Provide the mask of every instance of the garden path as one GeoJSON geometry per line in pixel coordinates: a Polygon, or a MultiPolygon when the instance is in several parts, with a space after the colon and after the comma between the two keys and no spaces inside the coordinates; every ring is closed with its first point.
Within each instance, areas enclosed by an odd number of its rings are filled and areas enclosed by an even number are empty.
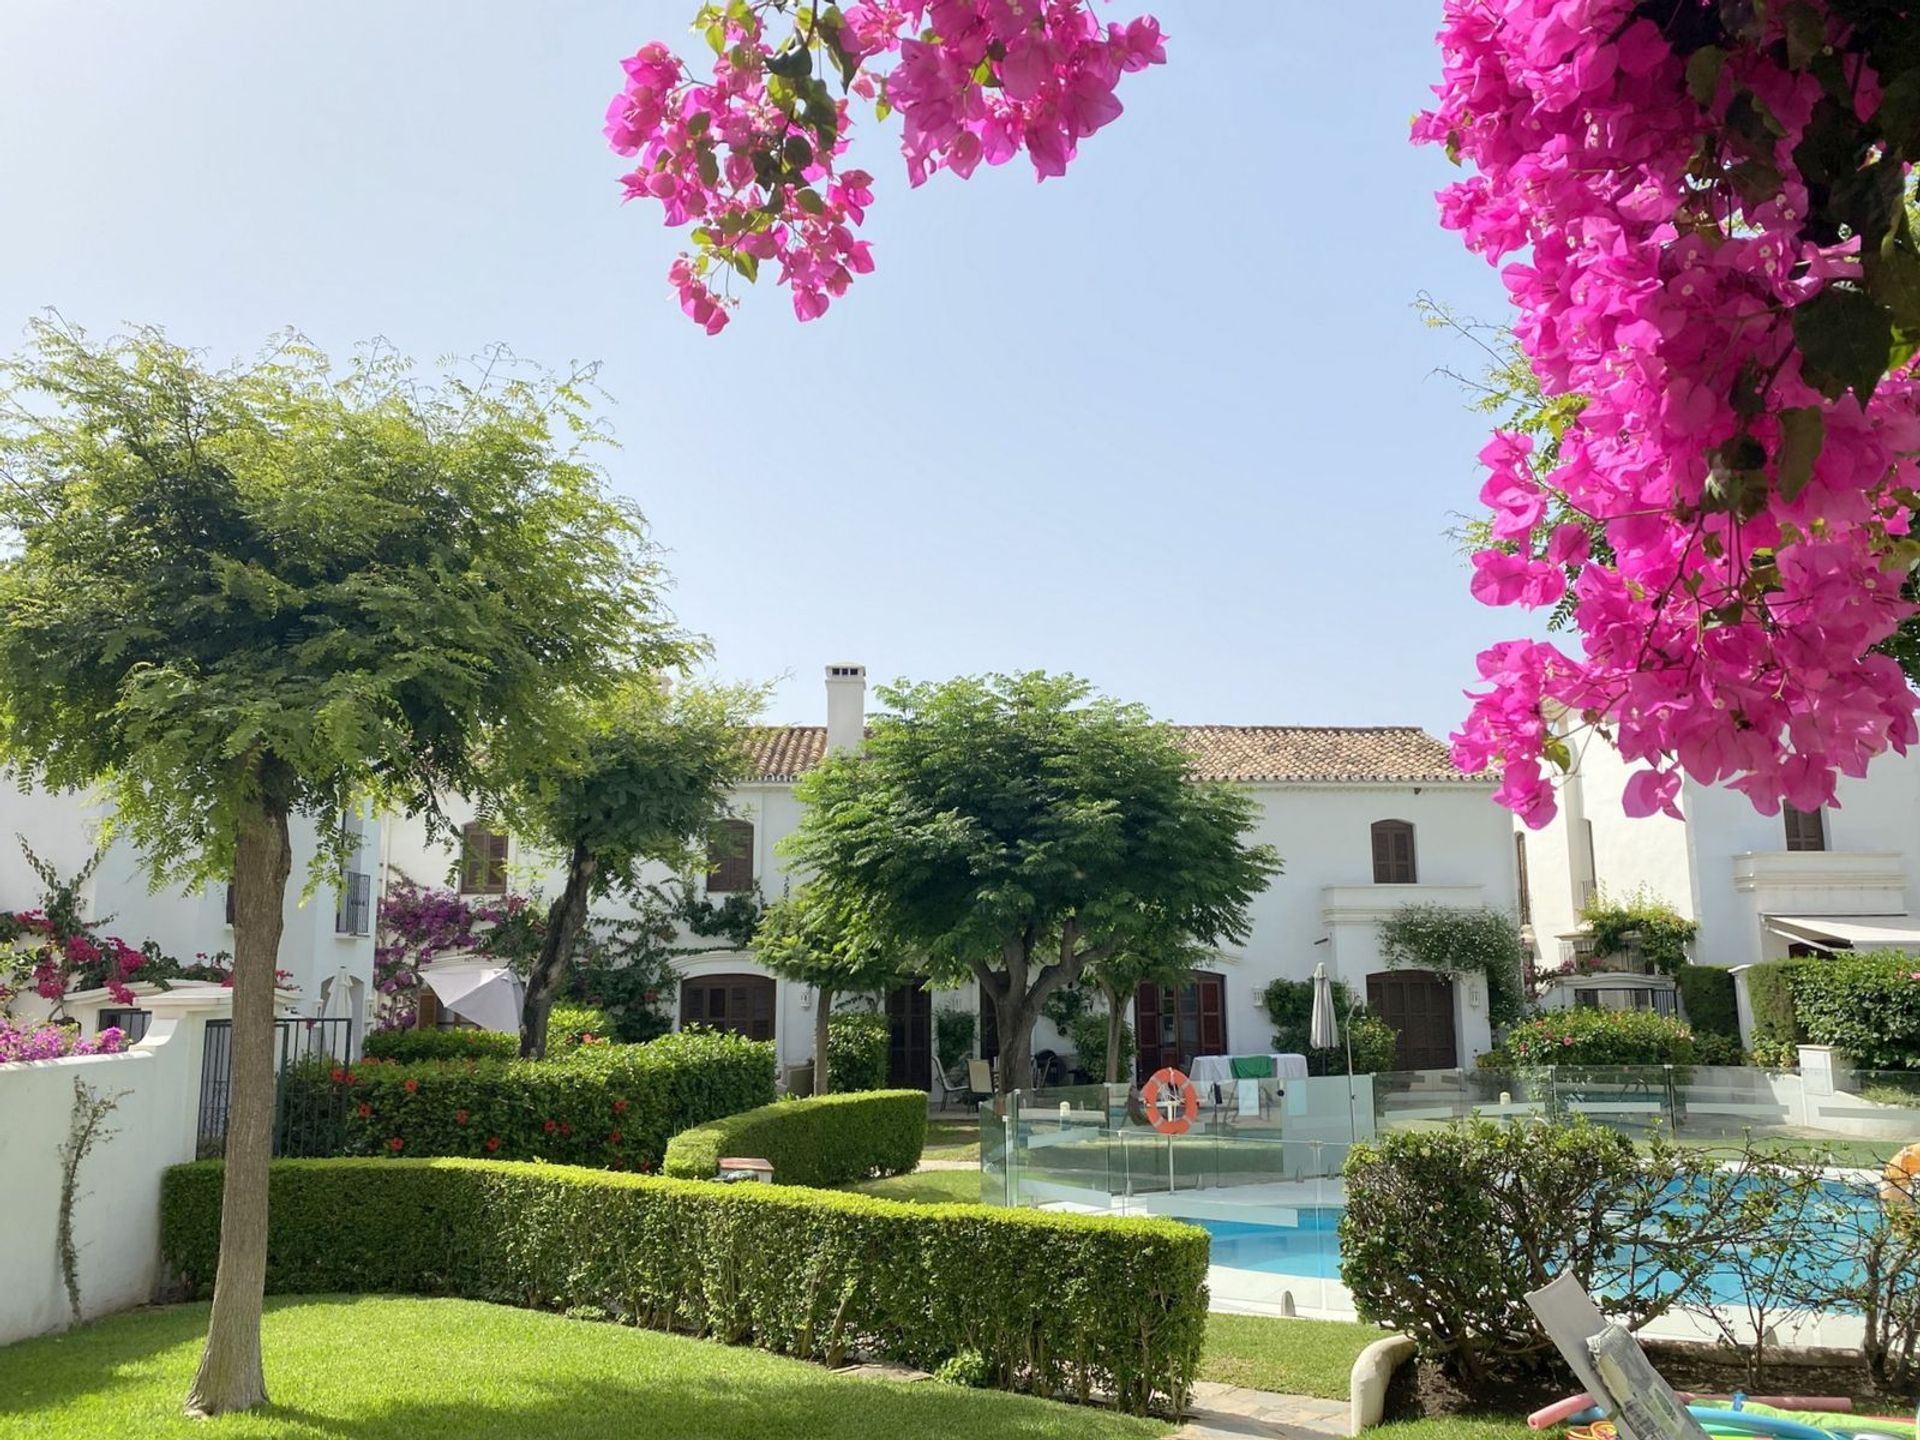
{"type": "Polygon", "coordinates": [[[1247,1440],[1251,1437],[1276,1437],[1280,1440],[1327,1440],[1347,1434],[1349,1411],[1348,1402],[1269,1392],[1203,1381],[1194,1384],[1187,1423],[1170,1440],[1247,1440]]]}

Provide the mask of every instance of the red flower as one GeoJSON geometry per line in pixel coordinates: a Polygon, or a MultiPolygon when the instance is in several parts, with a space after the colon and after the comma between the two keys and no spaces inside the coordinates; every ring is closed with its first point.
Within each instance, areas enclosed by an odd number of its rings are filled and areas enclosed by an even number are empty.
{"type": "Polygon", "coordinates": [[[612,1107],[613,1111],[616,1115],[623,1114],[628,1107],[628,1101],[623,1098],[618,1098],[614,1100],[612,1107]]]}
{"type": "Polygon", "coordinates": [[[493,1153],[499,1149],[501,1142],[499,1136],[491,1136],[485,1143],[486,1150],[493,1153]]]}
{"type": "Polygon", "coordinates": [[[372,1111],[370,1104],[363,1102],[357,1106],[357,1113],[360,1118],[370,1118],[372,1111]]]}
{"type": "Polygon", "coordinates": [[[621,1143],[622,1137],[622,1133],[617,1130],[610,1132],[607,1138],[609,1143],[613,1145],[617,1145],[621,1143]]]}
{"type": "Polygon", "coordinates": [[[544,1123],[544,1129],[546,1133],[553,1133],[560,1128],[558,1122],[552,1119],[547,1119],[544,1123]]]}
{"type": "Polygon", "coordinates": [[[567,1135],[571,1133],[571,1127],[570,1123],[562,1122],[559,1127],[561,1135],[567,1135]]]}
{"type": "Polygon", "coordinates": [[[457,1124],[464,1126],[468,1123],[469,1113],[467,1109],[458,1109],[455,1118],[457,1124]]]}
{"type": "Polygon", "coordinates": [[[419,1084],[417,1080],[413,1078],[408,1078],[403,1083],[403,1087],[408,1094],[417,1093],[419,1088],[419,1084]]]}
{"type": "Polygon", "coordinates": [[[344,1083],[347,1078],[347,1072],[342,1068],[334,1068],[331,1072],[330,1078],[333,1083],[344,1083]]]}
{"type": "Polygon", "coordinates": [[[404,1147],[404,1142],[401,1137],[395,1136],[389,1140],[388,1145],[391,1152],[398,1152],[404,1147]]]}

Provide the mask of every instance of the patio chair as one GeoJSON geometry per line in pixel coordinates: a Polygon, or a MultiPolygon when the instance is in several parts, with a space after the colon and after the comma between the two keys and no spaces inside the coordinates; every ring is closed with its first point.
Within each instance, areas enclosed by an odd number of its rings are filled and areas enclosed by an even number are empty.
{"type": "Polygon", "coordinates": [[[968,1061],[966,1067],[967,1078],[965,1091],[962,1096],[963,1103],[977,1104],[992,1098],[995,1092],[992,1062],[976,1058],[968,1061]]]}

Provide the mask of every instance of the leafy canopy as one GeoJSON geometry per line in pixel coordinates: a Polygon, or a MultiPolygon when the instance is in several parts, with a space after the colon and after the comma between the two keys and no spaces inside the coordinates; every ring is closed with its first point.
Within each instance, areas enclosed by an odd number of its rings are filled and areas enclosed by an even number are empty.
{"type": "Polygon", "coordinates": [[[1082,963],[1129,949],[1165,952],[1175,937],[1206,943],[1245,939],[1248,904],[1280,866],[1271,848],[1243,841],[1254,820],[1254,802],[1242,791],[1190,780],[1190,756],[1141,708],[1098,697],[1078,678],[1035,673],[881,687],[879,694],[893,712],[876,718],[863,755],[837,754],[802,779],[797,791],[807,813],[787,844],[790,855],[816,872],[823,887],[861,911],[880,937],[926,957],[937,980],[955,979],[977,966],[1021,965],[1039,948],[1082,963]]]}
{"type": "Polygon", "coordinates": [[[485,767],[511,766],[564,743],[570,696],[600,692],[620,670],[676,659],[684,647],[658,610],[659,577],[638,513],[610,497],[583,447],[595,438],[580,382],[530,374],[496,354],[482,373],[419,381],[408,363],[384,347],[365,348],[344,371],[292,334],[251,363],[218,368],[148,328],[98,343],[73,326],[38,321],[24,353],[0,365],[0,762],[51,788],[101,786],[155,873],[194,882],[231,873],[237,817],[261,803],[331,819],[359,797],[430,811],[436,790],[477,788],[485,767]]]}

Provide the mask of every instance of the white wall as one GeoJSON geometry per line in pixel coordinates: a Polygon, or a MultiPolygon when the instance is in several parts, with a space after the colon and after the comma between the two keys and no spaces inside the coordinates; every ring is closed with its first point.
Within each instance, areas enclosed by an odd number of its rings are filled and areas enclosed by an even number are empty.
{"type": "Polygon", "coordinates": [[[213,1010],[178,1005],[156,1014],[146,1040],[126,1054],[0,1065],[0,1215],[7,1217],[5,1280],[0,1285],[0,1344],[65,1328],[70,1319],[56,1244],[61,1182],[60,1147],[69,1137],[76,1077],[98,1093],[121,1096],[106,1125],[113,1138],[97,1144],[82,1165],[73,1222],[85,1319],[151,1300],[158,1268],[160,1177],[169,1166],[194,1158],[205,1018],[226,1008],[217,1000],[213,1010]]]}
{"type": "MultiPolygon", "coordinates": [[[[137,947],[150,938],[167,954],[184,962],[232,949],[232,928],[225,918],[225,887],[211,884],[198,893],[172,889],[153,890],[136,851],[123,840],[115,840],[84,891],[88,917],[101,922],[99,928],[137,947]]],[[[333,885],[320,885],[311,899],[302,899],[309,866],[319,847],[315,821],[296,815],[290,826],[293,859],[278,968],[287,972],[293,1009],[318,1014],[326,984],[343,973],[366,994],[373,979],[373,936],[336,934],[337,893],[333,885]]],[[[97,849],[103,808],[79,795],[22,790],[0,776],[0,911],[37,907],[43,888],[20,852],[19,835],[63,877],[77,873],[97,849]]],[[[366,821],[360,869],[374,873],[381,842],[377,821],[366,821]]],[[[364,1016],[356,1016],[355,1037],[364,1034],[364,1016]]]]}

